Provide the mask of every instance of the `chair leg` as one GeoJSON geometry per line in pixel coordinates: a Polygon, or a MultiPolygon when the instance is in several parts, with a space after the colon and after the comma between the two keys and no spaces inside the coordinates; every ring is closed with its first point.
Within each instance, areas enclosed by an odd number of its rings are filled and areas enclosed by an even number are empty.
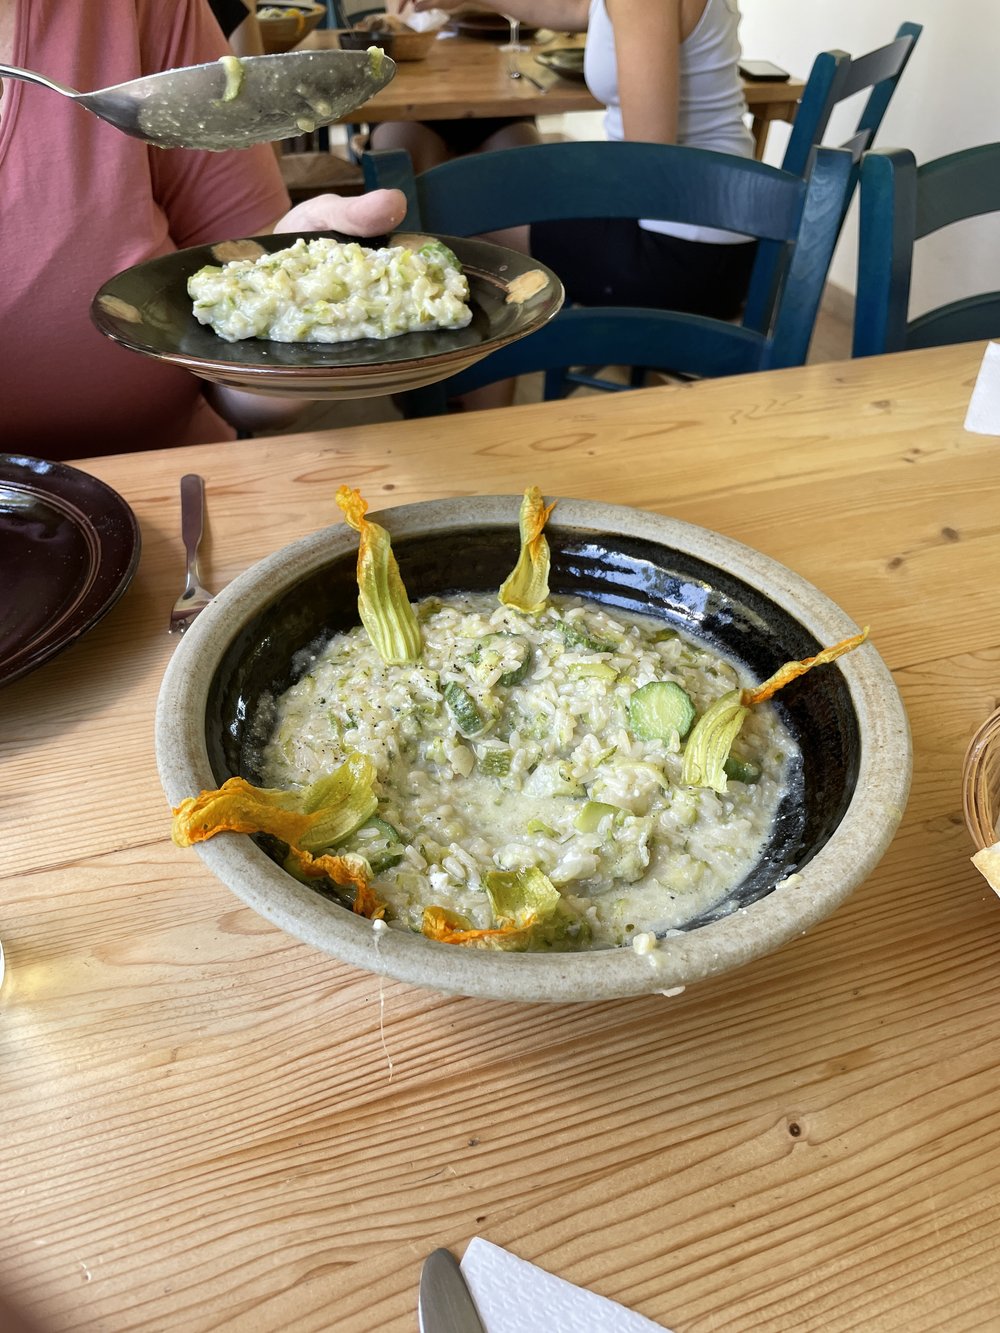
{"type": "Polygon", "coordinates": [[[440,382],[392,395],[393,401],[405,419],[423,418],[447,414],[447,397],[445,389],[440,382]]]}

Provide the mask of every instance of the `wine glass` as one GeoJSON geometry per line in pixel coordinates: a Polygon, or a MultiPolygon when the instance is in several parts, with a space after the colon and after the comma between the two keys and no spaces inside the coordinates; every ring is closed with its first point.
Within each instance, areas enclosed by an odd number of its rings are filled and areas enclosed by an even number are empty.
{"type": "Polygon", "coordinates": [[[503,51],[512,53],[527,51],[529,48],[520,42],[520,20],[504,12],[503,16],[508,22],[510,30],[510,40],[499,48],[503,51]]]}

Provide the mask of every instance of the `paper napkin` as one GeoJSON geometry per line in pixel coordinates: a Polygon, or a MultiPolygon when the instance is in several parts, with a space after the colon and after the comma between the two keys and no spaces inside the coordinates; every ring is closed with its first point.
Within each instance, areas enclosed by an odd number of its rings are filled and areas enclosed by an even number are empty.
{"type": "Polygon", "coordinates": [[[541,1330],[565,1333],[666,1333],[670,1331],[616,1302],[576,1286],[478,1237],[471,1241],[461,1262],[461,1268],[488,1333],[537,1333],[541,1330]]]}
{"type": "Polygon", "coordinates": [[[990,342],[988,346],[972,393],[964,425],[966,430],[974,433],[1000,436],[1000,343],[990,342]]]}
{"type": "Polygon", "coordinates": [[[452,18],[451,14],[447,11],[435,8],[421,12],[415,12],[408,8],[405,12],[400,0],[386,0],[384,7],[387,13],[399,15],[411,29],[421,32],[440,28],[452,18]]]}

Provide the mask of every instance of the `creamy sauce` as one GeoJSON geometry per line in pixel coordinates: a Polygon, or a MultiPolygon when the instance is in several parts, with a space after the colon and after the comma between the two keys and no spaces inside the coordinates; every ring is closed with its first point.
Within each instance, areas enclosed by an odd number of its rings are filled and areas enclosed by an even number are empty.
{"type": "Polygon", "coordinates": [[[229,342],[258,337],[283,342],[339,343],[364,338],[386,339],[409,332],[462,328],[471,321],[468,283],[453,253],[434,239],[414,250],[399,245],[377,249],[317,236],[256,258],[237,259],[218,267],[208,264],[190,277],[187,284],[195,318],[229,342]]]}
{"type": "MultiPolygon", "coordinates": [[[[797,750],[770,705],[751,709],[733,753],[758,765],[758,782],[730,781],[725,794],[681,783],[682,744],[676,732],[664,739],[638,740],[630,724],[629,699],[650,681],[675,681],[699,710],[744,681],[735,665],[656,621],[558,597],[538,616],[525,615],[481,594],[417,604],[424,644],[420,661],[402,666],[385,665],[361,628],[336,637],[307,662],[302,678],[277,701],[261,775],[266,786],[303,787],[335,769],[352,749],[368,754],[377,768],[378,816],[398,832],[397,860],[374,875],[378,893],[390,906],[391,925],[419,931],[424,907],[434,905],[460,913],[479,929],[494,925],[483,879],[490,871],[538,867],[556,885],[576,925],[551,947],[610,947],[655,932],[679,927],[724,898],[754,867],[774,821],[797,750]]],[[[366,854],[363,829],[346,849],[366,854]]]]}

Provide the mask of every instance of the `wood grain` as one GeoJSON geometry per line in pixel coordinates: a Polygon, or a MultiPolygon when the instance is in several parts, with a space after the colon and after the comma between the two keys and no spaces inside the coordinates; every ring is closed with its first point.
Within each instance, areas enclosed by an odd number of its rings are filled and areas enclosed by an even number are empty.
{"type": "Polygon", "coordinates": [[[993,1252],[1000,1215],[1000,1115],[994,1067],[1000,1032],[1000,904],[973,868],[961,812],[960,763],[970,734],[1000,696],[1000,615],[994,603],[996,439],[965,434],[962,424],[982,344],[491,413],[86,461],[135,508],[144,534],[139,576],[124,598],[82,642],[1,695],[0,798],[4,832],[0,927],[10,967],[0,998],[0,1288],[51,1333],[137,1330],[388,1333],[413,1329],[420,1261],[437,1244],[460,1251],[477,1234],[685,1333],[995,1328],[1000,1289],[993,1252]],[[505,1005],[439,996],[355,971],[270,927],[169,841],[169,814],[157,781],[151,727],[159,681],[174,645],[164,626],[183,573],[177,482],[186,470],[205,476],[209,524],[204,575],[216,588],[283,543],[338,520],[332,497],[341,481],[361,486],[376,508],[444,495],[518,491],[533,481],[547,494],[634,503],[714,528],[770,552],[866,622],[900,686],[914,732],[914,782],[902,829],[876,872],[831,919],[770,957],[671,997],[563,1007],[505,1005]]]}
{"type": "MultiPolygon", "coordinates": [[[[524,79],[510,79],[508,59],[498,42],[452,35],[435,42],[424,60],[397,63],[394,79],[368,102],[342,119],[349,123],[522,116],[549,116],[604,109],[582,81],[562,78],[533,59],[530,52],[518,57],[518,64],[541,88],[524,79]]],[[[757,158],[762,157],[770,124],[777,120],[793,121],[804,86],[799,80],[782,82],[744,81],[743,87],[750,114],[757,158]]],[[[301,44],[302,49],[337,49],[340,41],[336,31],[316,29],[301,44]]],[[[559,37],[559,46],[582,45],[582,38],[559,37]]]]}

